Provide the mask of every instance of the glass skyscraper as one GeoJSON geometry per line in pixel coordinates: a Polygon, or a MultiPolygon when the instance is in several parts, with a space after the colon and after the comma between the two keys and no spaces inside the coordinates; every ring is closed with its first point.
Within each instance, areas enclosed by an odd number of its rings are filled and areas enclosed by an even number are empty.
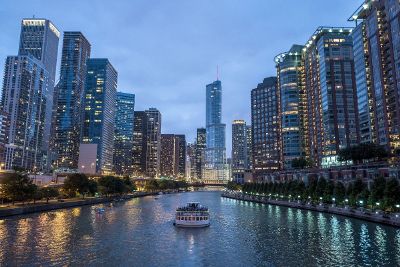
{"type": "Polygon", "coordinates": [[[82,133],[82,144],[97,144],[97,150],[96,173],[110,173],[113,168],[114,130],[115,132],[115,109],[117,86],[117,72],[111,64],[108,59],[98,58],[91,58],[87,60],[87,73],[84,94],[84,113],[82,133]]]}
{"type": "Polygon", "coordinates": [[[7,123],[10,126],[8,135],[9,143],[6,150],[6,168],[21,167],[31,170],[48,170],[49,165],[48,159],[49,143],[52,117],[53,95],[53,91],[57,58],[58,45],[60,33],[50,20],[31,18],[33,19],[22,19],[18,56],[9,56],[6,61],[3,84],[2,103],[3,111],[8,114],[7,123]]]}
{"type": "Polygon", "coordinates": [[[305,91],[304,70],[302,52],[303,46],[299,45],[293,45],[290,50],[275,57],[277,72],[277,78],[280,100],[279,98],[280,112],[280,139],[281,143],[280,146],[281,158],[284,169],[291,169],[292,160],[296,158],[306,157],[305,111],[306,109],[305,105],[306,99],[305,91]]]}
{"type": "Polygon", "coordinates": [[[132,158],[133,162],[133,175],[136,177],[144,176],[146,173],[147,146],[147,137],[148,117],[145,111],[134,111],[134,123],[133,146],[133,154],[132,158]]]}
{"type": "Polygon", "coordinates": [[[91,47],[89,42],[81,32],[64,32],[62,53],[61,57],[60,80],[56,87],[56,101],[54,133],[53,147],[56,158],[56,166],[59,168],[74,169],[78,169],[79,147],[81,139],[82,119],[83,109],[82,107],[84,99],[83,95],[84,91],[87,71],[87,60],[90,56],[90,51],[91,47]]]}
{"type": "Polygon", "coordinates": [[[361,142],[372,142],[384,146],[393,153],[400,145],[400,44],[400,5],[399,1],[389,0],[376,0],[378,1],[365,0],[363,4],[356,10],[349,20],[356,22],[356,27],[352,34],[353,38],[355,71],[356,75],[358,106],[360,117],[360,130],[361,142]]]}
{"type": "Polygon", "coordinates": [[[248,164],[247,162],[248,158],[247,149],[247,128],[245,120],[234,120],[232,124],[232,156],[231,160],[233,180],[239,183],[244,183],[244,173],[247,168],[248,164]]]}
{"type": "Polygon", "coordinates": [[[357,98],[354,73],[353,50],[352,52],[353,41],[351,35],[352,28],[326,27],[319,27],[310,38],[304,49],[304,67],[307,95],[307,107],[308,143],[310,147],[310,156],[318,167],[326,167],[339,164],[337,160],[337,154],[340,149],[355,145],[359,142],[359,130],[357,106],[357,98]]]}
{"type": "Polygon", "coordinates": [[[206,142],[206,129],[204,128],[199,128],[198,127],[196,136],[195,153],[195,175],[197,179],[201,179],[202,177],[202,169],[205,163],[205,150],[207,145],[206,142]]]}
{"type": "Polygon", "coordinates": [[[129,93],[117,92],[116,99],[116,112],[115,125],[114,148],[114,154],[113,158],[114,164],[114,169],[117,174],[122,175],[128,175],[132,172],[132,168],[133,146],[134,122],[134,117],[135,95],[129,93]]]}

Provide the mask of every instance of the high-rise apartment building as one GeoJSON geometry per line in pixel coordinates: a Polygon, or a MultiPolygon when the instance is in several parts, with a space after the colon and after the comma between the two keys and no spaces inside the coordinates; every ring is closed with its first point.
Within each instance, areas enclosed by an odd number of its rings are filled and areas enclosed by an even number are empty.
{"type": "Polygon", "coordinates": [[[22,167],[31,170],[48,170],[49,165],[48,158],[49,145],[53,100],[53,91],[57,58],[58,45],[60,33],[51,21],[44,19],[31,18],[33,19],[22,19],[18,56],[9,56],[6,61],[3,84],[2,101],[2,109],[8,116],[6,124],[9,126],[7,135],[9,144],[6,145],[6,168],[22,167]]]}
{"type": "Polygon", "coordinates": [[[128,175],[132,173],[133,155],[133,147],[134,125],[134,117],[135,95],[129,93],[117,92],[116,99],[116,111],[115,124],[114,147],[114,154],[113,158],[114,164],[114,169],[117,174],[122,175],[128,175]]]}
{"type": "Polygon", "coordinates": [[[7,140],[5,156],[5,169],[13,169],[17,167],[32,171],[37,171],[42,170],[43,157],[47,147],[44,139],[45,131],[46,107],[49,102],[49,75],[42,62],[30,55],[26,56],[8,56],[6,60],[2,92],[1,106],[3,111],[8,115],[8,123],[7,140]]]}
{"type": "Polygon", "coordinates": [[[232,170],[233,180],[239,183],[244,183],[244,173],[248,165],[247,160],[247,136],[246,138],[247,133],[247,129],[246,124],[244,120],[234,120],[232,124],[232,151],[231,166],[232,170]]]}
{"type": "Polygon", "coordinates": [[[150,177],[157,177],[160,173],[160,164],[161,142],[161,113],[155,108],[151,108],[145,111],[147,115],[147,131],[146,166],[146,175],[150,177]]]}
{"type": "MultiPolygon", "coordinates": [[[[82,144],[93,144],[97,145],[96,158],[96,173],[110,173],[113,169],[114,134],[115,128],[115,110],[117,87],[117,72],[108,59],[98,58],[92,58],[87,60],[87,71],[84,95],[84,108],[82,134],[82,144]]],[[[79,167],[88,165],[83,163],[86,159],[82,156],[88,153],[84,153],[79,158],[79,167]]],[[[80,153],[84,152],[80,149],[80,153]]]]}
{"type": "Polygon", "coordinates": [[[359,142],[358,127],[357,99],[356,88],[354,73],[354,66],[352,46],[351,28],[319,27],[311,37],[305,46],[304,51],[304,70],[306,86],[307,100],[307,124],[308,142],[310,149],[310,157],[318,167],[326,167],[338,164],[337,157],[338,151],[343,148],[355,145],[359,142]]]}
{"type": "Polygon", "coordinates": [[[252,129],[251,125],[246,125],[246,137],[247,155],[247,163],[246,170],[252,170],[252,160],[253,162],[252,155],[252,129]]]}
{"type": "Polygon", "coordinates": [[[269,173],[279,170],[281,166],[280,161],[280,154],[279,149],[280,139],[279,131],[280,127],[279,122],[279,116],[280,112],[279,107],[279,90],[277,87],[277,77],[270,77],[264,79],[257,87],[251,91],[251,106],[252,136],[252,141],[253,145],[252,149],[253,155],[253,169],[254,177],[259,180],[264,180],[269,173]]]}
{"type": "Polygon", "coordinates": [[[181,178],[185,177],[186,167],[186,141],[184,135],[162,134],[161,137],[160,170],[160,175],[167,177],[181,178]]]}
{"type": "Polygon", "coordinates": [[[206,129],[204,128],[198,128],[197,131],[195,149],[195,175],[197,179],[201,179],[202,177],[202,168],[204,167],[205,163],[205,159],[206,139],[206,129]]]}
{"type": "Polygon", "coordinates": [[[281,144],[280,145],[280,151],[283,168],[288,169],[292,168],[292,160],[298,158],[307,156],[306,149],[306,142],[307,138],[306,129],[306,98],[304,74],[303,56],[302,51],[304,47],[300,45],[293,45],[288,52],[282,53],[275,57],[279,95],[280,115],[280,127],[279,131],[281,144]]]}
{"type": "Polygon", "coordinates": [[[360,135],[360,142],[365,143],[371,142],[384,146],[392,152],[400,146],[400,55],[400,5],[399,1],[381,0],[365,0],[363,4],[356,10],[349,20],[356,22],[356,27],[352,33],[353,41],[353,49],[357,91],[360,135]]]}
{"type": "Polygon", "coordinates": [[[57,168],[78,169],[79,147],[81,139],[81,131],[82,127],[84,92],[87,70],[87,66],[86,62],[90,55],[90,51],[91,47],[89,42],[81,32],[64,32],[62,53],[61,58],[60,79],[56,89],[57,98],[54,131],[54,151],[56,155],[56,160],[55,164],[57,168]]]}
{"type": "Polygon", "coordinates": [[[146,112],[142,111],[134,111],[134,123],[133,146],[133,152],[132,161],[133,175],[137,177],[146,176],[146,169],[147,147],[147,137],[148,117],[146,112]]]}

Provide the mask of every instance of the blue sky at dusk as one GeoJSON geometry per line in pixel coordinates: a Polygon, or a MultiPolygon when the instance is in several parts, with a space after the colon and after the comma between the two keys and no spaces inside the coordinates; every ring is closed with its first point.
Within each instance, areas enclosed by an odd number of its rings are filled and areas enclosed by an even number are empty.
{"type": "MultiPolygon", "coordinates": [[[[50,19],[60,31],[82,31],[92,45],[92,57],[108,57],[118,72],[118,91],[136,93],[136,110],[143,110],[154,106],[162,112],[162,133],[186,134],[188,142],[194,141],[196,128],[205,126],[205,85],[216,79],[216,66],[219,65],[219,75],[223,88],[223,122],[227,124],[227,147],[230,154],[231,140],[231,122],[235,119],[244,119],[250,124],[250,91],[265,77],[275,75],[274,56],[289,49],[293,43],[304,44],[318,26],[354,26],[346,20],[363,1],[357,0],[220,0],[132,0],[96,1],[92,0],[44,1],[0,0],[0,49],[1,69],[3,69],[6,56],[17,54],[21,19],[33,16],[50,19]]],[[[58,52],[61,52],[61,39],[58,52]]]]}

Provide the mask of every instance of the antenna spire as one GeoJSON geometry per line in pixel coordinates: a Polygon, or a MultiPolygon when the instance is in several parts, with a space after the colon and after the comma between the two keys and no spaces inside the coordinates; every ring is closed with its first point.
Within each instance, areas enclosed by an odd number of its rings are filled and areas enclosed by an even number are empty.
{"type": "Polygon", "coordinates": [[[217,64],[217,82],[219,79],[219,66],[217,64]]]}

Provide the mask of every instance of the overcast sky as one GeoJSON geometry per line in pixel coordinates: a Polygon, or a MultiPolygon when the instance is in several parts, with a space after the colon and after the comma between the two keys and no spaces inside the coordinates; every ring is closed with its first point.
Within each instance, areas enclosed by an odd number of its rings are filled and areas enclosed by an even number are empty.
{"type": "Polygon", "coordinates": [[[216,69],[218,64],[223,90],[223,122],[227,124],[227,151],[229,156],[231,145],[231,122],[235,119],[244,119],[250,124],[250,91],[266,77],[275,75],[274,56],[289,49],[293,43],[304,44],[318,26],[354,26],[346,20],[363,0],[197,0],[115,0],[111,1],[91,0],[50,0],[44,1],[0,0],[0,58],[3,63],[7,55],[17,54],[21,19],[32,16],[50,19],[60,31],[82,31],[92,45],[92,57],[105,57],[109,59],[118,72],[118,91],[136,93],[136,103],[135,110],[143,110],[154,106],[162,112],[162,133],[186,134],[187,142],[193,142],[197,127],[205,127],[205,86],[216,79],[216,69]]]}

